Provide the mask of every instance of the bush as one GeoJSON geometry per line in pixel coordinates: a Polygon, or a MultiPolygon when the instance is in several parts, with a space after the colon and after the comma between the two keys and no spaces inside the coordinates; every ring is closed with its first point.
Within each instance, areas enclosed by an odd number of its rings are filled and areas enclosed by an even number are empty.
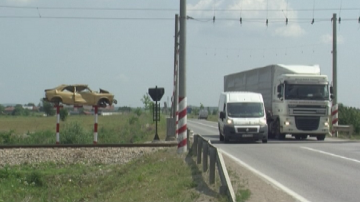
{"type": "Polygon", "coordinates": [[[61,121],[65,121],[68,115],[68,113],[67,109],[62,109],[64,108],[60,109],[60,113],[59,111],[60,115],[60,117],[61,121]]]}

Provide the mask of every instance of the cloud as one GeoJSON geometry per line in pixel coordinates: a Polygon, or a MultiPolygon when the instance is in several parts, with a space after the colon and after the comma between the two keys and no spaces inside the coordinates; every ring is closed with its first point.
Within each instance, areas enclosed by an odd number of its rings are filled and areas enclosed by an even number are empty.
{"type": "MultiPolygon", "coordinates": [[[[333,36],[330,34],[324,34],[326,35],[322,35],[320,38],[320,41],[325,44],[332,44],[333,42],[333,36]]],[[[339,44],[343,44],[345,41],[344,37],[340,35],[338,36],[337,37],[337,43],[339,44]]]]}
{"type": "Polygon", "coordinates": [[[289,24],[289,25],[276,28],[274,32],[275,32],[275,35],[286,37],[299,37],[304,35],[305,33],[305,31],[297,24],[289,24]]]}

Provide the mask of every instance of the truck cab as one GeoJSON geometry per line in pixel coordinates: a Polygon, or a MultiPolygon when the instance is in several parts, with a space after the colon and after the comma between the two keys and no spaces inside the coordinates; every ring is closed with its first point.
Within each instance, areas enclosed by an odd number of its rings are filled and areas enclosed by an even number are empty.
{"type": "Polygon", "coordinates": [[[278,82],[274,82],[274,93],[272,105],[272,114],[274,122],[271,123],[270,136],[274,136],[280,139],[284,139],[286,134],[290,134],[297,139],[305,139],[309,136],[317,137],[318,140],[323,140],[328,132],[329,134],[329,119],[331,107],[330,105],[331,93],[328,81],[326,75],[318,75],[284,74],[278,77],[278,82]]]}

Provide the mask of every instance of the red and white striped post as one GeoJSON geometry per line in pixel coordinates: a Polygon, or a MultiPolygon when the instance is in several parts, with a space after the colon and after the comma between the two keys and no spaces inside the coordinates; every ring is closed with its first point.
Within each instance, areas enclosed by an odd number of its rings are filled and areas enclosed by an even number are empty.
{"type": "Polygon", "coordinates": [[[98,106],[93,106],[94,108],[94,118],[95,116],[94,123],[94,139],[93,144],[97,144],[98,128],[98,106]]]}
{"type": "Polygon", "coordinates": [[[187,151],[187,101],[186,97],[179,97],[179,104],[178,123],[177,135],[178,137],[178,153],[183,153],[187,151]]]}
{"type": "MultiPolygon", "coordinates": [[[[337,103],[332,106],[332,111],[331,109],[332,113],[331,113],[332,115],[332,126],[336,125],[337,127],[338,123],[338,105],[337,103]]],[[[337,131],[333,130],[332,131],[332,136],[333,136],[337,137],[338,135],[337,131]]]]}
{"type": "Polygon", "coordinates": [[[60,124],[59,126],[60,118],[60,108],[64,107],[63,106],[57,105],[53,106],[56,108],[57,121],[56,126],[56,144],[60,144],[60,137],[59,132],[60,124]]]}

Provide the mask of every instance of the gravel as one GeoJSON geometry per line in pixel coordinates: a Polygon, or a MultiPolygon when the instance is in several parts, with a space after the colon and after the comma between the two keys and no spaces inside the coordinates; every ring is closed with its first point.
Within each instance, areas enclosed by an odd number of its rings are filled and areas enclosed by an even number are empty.
{"type": "Polygon", "coordinates": [[[48,162],[70,164],[80,163],[87,164],[123,164],[128,162],[135,158],[142,156],[144,154],[150,153],[162,148],[163,147],[155,147],[157,148],[149,147],[139,147],[137,148],[33,148],[29,149],[29,148],[4,149],[0,149],[0,168],[2,168],[6,165],[13,166],[13,165],[30,164],[39,164],[44,162],[48,162]]]}

